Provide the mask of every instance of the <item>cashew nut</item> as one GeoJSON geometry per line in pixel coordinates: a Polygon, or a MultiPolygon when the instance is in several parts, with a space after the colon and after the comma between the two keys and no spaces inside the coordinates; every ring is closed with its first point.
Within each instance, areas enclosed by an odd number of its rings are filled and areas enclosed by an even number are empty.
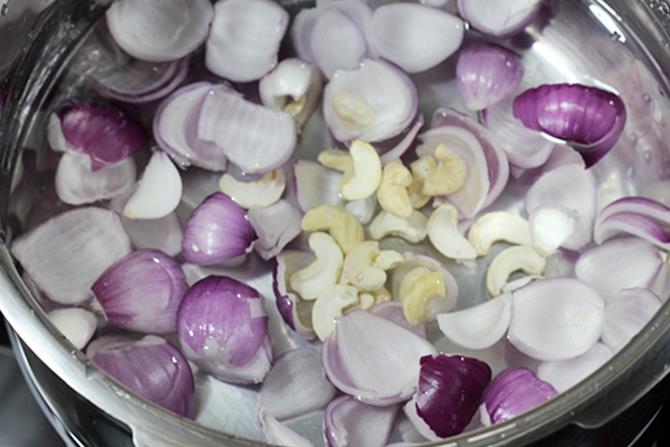
{"type": "Polygon", "coordinates": [[[513,244],[524,245],[532,245],[533,243],[528,222],[517,214],[506,212],[492,212],[484,215],[477,219],[471,226],[468,233],[468,239],[476,250],[478,255],[482,256],[487,254],[493,244],[498,241],[505,241],[513,244]]]}
{"type": "Polygon", "coordinates": [[[375,120],[375,111],[367,101],[359,95],[346,91],[337,91],[332,96],[332,108],[346,126],[356,129],[363,129],[373,124],[375,120]]]}
{"type": "Polygon", "coordinates": [[[530,218],[530,230],[532,240],[530,245],[534,245],[540,254],[548,256],[555,252],[575,231],[576,227],[576,218],[573,212],[559,208],[547,207],[540,207],[532,212],[530,218]]]}
{"type": "Polygon", "coordinates": [[[359,244],[345,257],[340,282],[346,284],[351,284],[361,291],[373,291],[382,288],[386,282],[387,276],[386,271],[398,265],[403,259],[399,253],[392,251],[380,251],[378,242],[374,241],[364,241],[359,244]]]}
{"type": "Polygon", "coordinates": [[[301,224],[302,230],[310,232],[315,231],[328,231],[337,242],[344,253],[348,253],[359,243],[363,241],[364,237],[364,231],[360,222],[350,213],[342,208],[336,207],[332,205],[321,205],[308,211],[303,218],[301,224]]]}
{"type": "Polygon", "coordinates": [[[412,172],[413,180],[408,189],[409,198],[414,208],[417,209],[421,208],[427,204],[431,197],[422,193],[423,190],[424,180],[434,173],[437,165],[434,159],[431,155],[424,155],[413,162],[410,166],[412,172]]]}
{"type": "Polygon", "coordinates": [[[375,298],[372,294],[368,293],[361,293],[359,296],[359,303],[357,307],[361,309],[366,310],[370,309],[376,304],[375,299],[375,298]]]}
{"type": "Polygon", "coordinates": [[[298,293],[304,300],[313,300],[317,298],[321,292],[330,288],[336,284],[340,276],[343,262],[343,256],[339,247],[333,238],[325,233],[317,232],[311,234],[308,241],[309,246],[316,258],[312,263],[303,269],[295,272],[290,277],[289,282],[291,289],[298,293]]]}
{"type": "Polygon", "coordinates": [[[401,218],[386,211],[381,211],[373,220],[369,227],[370,234],[373,239],[378,240],[390,235],[400,237],[412,243],[418,243],[425,239],[427,235],[427,219],[422,213],[415,211],[407,218],[401,218]]]}
{"type": "Polygon", "coordinates": [[[353,160],[350,154],[345,151],[337,149],[327,149],[318,154],[318,160],[323,166],[345,173],[349,172],[351,176],[353,169],[353,160]]]}
{"type": "Polygon", "coordinates": [[[541,275],[545,269],[546,263],[545,258],[538,254],[532,247],[526,246],[514,246],[501,251],[492,261],[487,272],[487,277],[486,282],[489,293],[494,297],[500,294],[510,275],[517,270],[521,270],[530,275],[541,275]]]}
{"type": "Polygon", "coordinates": [[[413,180],[411,172],[398,160],[393,160],[384,166],[381,182],[377,191],[377,198],[382,208],[387,211],[399,217],[405,218],[410,216],[414,209],[409,197],[407,188],[412,184],[413,180]]]}
{"type": "Polygon", "coordinates": [[[445,299],[447,292],[445,284],[444,273],[433,271],[425,267],[416,267],[404,276],[401,283],[399,291],[399,298],[402,303],[405,317],[412,326],[426,321],[430,316],[430,304],[433,299],[445,299]]]}
{"type": "Polygon", "coordinates": [[[312,324],[314,331],[321,341],[331,334],[335,328],[335,320],[343,314],[344,309],[359,303],[358,292],[354,287],[343,285],[335,285],[321,292],[313,305],[312,312],[312,324]]]}
{"type": "Polygon", "coordinates": [[[353,161],[353,173],[350,178],[347,178],[346,171],[341,188],[342,197],[347,200],[354,200],[363,199],[370,196],[375,193],[381,181],[382,169],[380,158],[375,149],[367,142],[356,140],[351,145],[349,149],[351,157],[353,161]]]}
{"type": "Polygon", "coordinates": [[[374,195],[372,195],[364,199],[356,200],[346,203],[345,208],[346,210],[357,218],[361,224],[367,224],[372,219],[377,208],[377,201],[374,195]]]}
{"type": "Polygon", "coordinates": [[[457,223],[458,211],[452,204],[444,203],[438,206],[433,212],[427,224],[428,237],[435,248],[443,255],[448,258],[459,260],[471,260],[477,257],[475,249],[467,239],[459,233],[457,223]]]}
{"type": "Polygon", "coordinates": [[[374,260],[374,264],[378,267],[384,270],[390,270],[395,268],[401,264],[404,260],[404,257],[399,252],[392,250],[381,250],[377,255],[374,260]]]}
{"type": "Polygon", "coordinates": [[[247,182],[240,181],[229,174],[224,174],[219,181],[219,186],[221,191],[229,196],[242,207],[247,209],[257,207],[263,207],[271,205],[278,201],[281,197],[284,191],[286,183],[283,169],[278,169],[265,174],[257,181],[247,182]]]}
{"type": "Polygon", "coordinates": [[[429,175],[424,181],[422,193],[426,195],[431,196],[452,194],[457,191],[464,185],[467,174],[466,165],[463,159],[456,153],[441,143],[434,151],[434,155],[439,162],[434,172],[429,175]]]}
{"type": "Polygon", "coordinates": [[[380,303],[391,300],[391,293],[385,288],[383,287],[374,291],[359,293],[359,303],[351,308],[354,309],[358,308],[360,309],[367,310],[380,303]]]}

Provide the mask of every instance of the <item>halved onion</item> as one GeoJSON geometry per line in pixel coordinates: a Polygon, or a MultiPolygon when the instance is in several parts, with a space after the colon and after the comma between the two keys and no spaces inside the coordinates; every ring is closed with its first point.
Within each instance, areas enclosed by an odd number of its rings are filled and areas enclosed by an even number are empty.
{"type": "Polygon", "coordinates": [[[475,28],[485,34],[497,37],[505,37],[516,33],[520,31],[533,20],[541,5],[541,0],[501,0],[497,2],[495,7],[491,7],[491,3],[486,0],[458,0],[458,6],[461,16],[475,28]]]}
{"type": "Polygon", "coordinates": [[[173,212],[162,218],[158,219],[134,220],[122,218],[123,225],[130,239],[132,246],[137,249],[154,249],[162,251],[171,256],[175,256],[180,253],[182,244],[183,234],[182,226],[176,213],[173,212]]]}
{"type": "Polygon", "coordinates": [[[666,229],[670,221],[670,208],[659,202],[642,197],[625,197],[611,203],[601,210],[596,219],[594,231],[594,241],[599,244],[608,239],[621,233],[627,233],[644,239],[664,250],[670,250],[670,234],[666,229]]]}
{"type": "Polygon", "coordinates": [[[313,302],[301,300],[297,293],[289,289],[289,278],[293,273],[306,267],[313,262],[314,257],[310,252],[293,250],[285,250],[275,257],[276,264],[273,273],[273,290],[278,311],[287,325],[304,337],[308,339],[313,339],[315,335],[312,328],[311,320],[312,308],[313,302]]]}
{"type": "Polygon", "coordinates": [[[607,362],[613,355],[612,350],[602,343],[596,343],[591,349],[581,356],[571,359],[562,361],[546,362],[541,363],[537,370],[537,375],[539,379],[549,383],[559,392],[564,392],[590,375],[607,362]]]}
{"type": "Polygon", "coordinates": [[[658,297],[648,289],[623,289],[615,295],[608,297],[605,310],[605,319],[602,338],[605,344],[614,352],[618,352],[636,335],[643,329],[661,307],[662,303],[658,297]]]}
{"type": "Polygon", "coordinates": [[[246,215],[258,238],[254,245],[254,249],[263,259],[267,260],[272,258],[279,254],[287,244],[297,237],[302,232],[300,224],[302,216],[300,212],[286,200],[281,200],[271,205],[266,207],[251,208],[246,215]]]}
{"type": "Polygon", "coordinates": [[[395,405],[384,407],[378,407],[365,404],[349,396],[341,396],[329,404],[324,415],[324,436],[329,447],[363,446],[370,447],[384,447],[392,431],[395,418],[399,407],[395,405]]]}

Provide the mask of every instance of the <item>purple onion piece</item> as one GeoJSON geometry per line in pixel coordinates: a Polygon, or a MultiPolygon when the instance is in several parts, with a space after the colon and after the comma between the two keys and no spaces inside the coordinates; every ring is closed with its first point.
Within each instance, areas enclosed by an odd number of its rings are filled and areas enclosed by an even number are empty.
{"type": "Polygon", "coordinates": [[[139,332],[161,334],[174,332],[176,328],[177,312],[182,299],[188,288],[185,276],[179,263],[164,253],[156,250],[141,250],[132,253],[116,262],[102,273],[91,289],[102,308],[105,316],[110,323],[118,327],[139,332]]]}
{"type": "Polygon", "coordinates": [[[103,336],[93,341],[88,347],[86,354],[97,366],[124,385],[145,399],[183,416],[188,416],[194,392],[193,376],[187,361],[177,349],[161,337],[150,335],[141,338],[126,336],[103,336]]]}
{"type": "Polygon", "coordinates": [[[363,446],[370,447],[384,447],[391,433],[398,409],[397,405],[378,407],[364,404],[349,396],[341,396],[330,403],[326,409],[324,416],[324,436],[329,447],[363,446]]]}
{"type": "Polygon", "coordinates": [[[659,202],[643,197],[625,197],[611,203],[601,210],[596,219],[594,231],[594,241],[599,244],[608,239],[621,233],[627,233],[644,239],[664,250],[668,250],[670,246],[670,235],[666,230],[670,220],[670,208],[659,202]]]}
{"type": "Polygon", "coordinates": [[[376,315],[387,319],[415,333],[422,338],[426,338],[426,329],[423,323],[412,326],[405,317],[402,303],[395,301],[387,301],[378,304],[371,308],[370,312],[376,315]]]}
{"type": "Polygon", "coordinates": [[[222,380],[237,383],[260,383],[269,370],[272,359],[272,355],[267,332],[268,317],[263,307],[262,298],[258,291],[232,278],[220,276],[209,276],[195,283],[185,295],[178,313],[177,330],[183,350],[186,356],[204,370],[222,380]]]}
{"type": "Polygon", "coordinates": [[[490,2],[486,0],[458,0],[458,7],[461,16],[475,28],[484,34],[496,37],[508,37],[520,31],[534,19],[541,6],[541,0],[499,0],[493,9],[490,2]]]}
{"type": "Polygon", "coordinates": [[[421,130],[425,123],[425,120],[422,114],[418,114],[414,122],[404,136],[389,149],[381,154],[380,159],[383,165],[384,165],[394,160],[402,158],[407,151],[412,148],[416,140],[418,134],[421,130]]]}
{"type": "Polygon", "coordinates": [[[528,128],[538,131],[571,144],[583,157],[587,167],[596,163],[610,151],[617,142],[626,122],[626,109],[624,103],[617,94],[597,88],[576,84],[547,84],[524,92],[515,99],[513,107],[515,116],[528,128]]]}
{"type": "Polygon", "coordinates": [[[230,198],[222,193],[214,193],[203,201],[193,212],[187,222],[182,243],[182,255],[187,262],[199,265],[210,265],[230,260],[245,254],[253,242],[257,237],[245,214],[245,211],[230,198]]]}
{"type": "Polygon", "coordinates": [[[484,396],[484,400],[491,422],[494,424],[506,421],[528,411],[552,398],[557,395],[557,391],[548,383],[541,380],[530,370],[526,368],[509,368],[497,375],[490,384],[484,396]]]}
{"type": "Polygon", "coordinates": [[[91,160],[91,168],[94,172],[107,166],[115,164],[129,157],[147,145],[148,139],[144,129],[138,124],[125,117],[121,112],[95,104],[77,104],[64,107],[57,114],[49,128],[49,141],[53,149],[59,151],[73,151],[88,155],[91,160]]]}
{"type": "Polygon", "coordinates": [[[442,354],[422,357],[420,361],[421,369],[417,394],[405,407],[405,411],[423,436],[429,435],[428,439],[435,440],[461,433],[468,424],[479,407],[485,390],[491,379],[491,369],[487,364],[474,358],[461,356],[450,356],[442,354]],[[423,423],[417,420],[413,413],[417,415],[423,423]]]}
{"type": "Polygon", "coordinates": [[[497,45],[486,43],[476,43],[468,46],[460,51],[456,69],[458,88],[468,109],[475,111],[483,110],[509,96],[519,87],[524,73],[523,66],[518,56],[514,53],[497,45]]]}

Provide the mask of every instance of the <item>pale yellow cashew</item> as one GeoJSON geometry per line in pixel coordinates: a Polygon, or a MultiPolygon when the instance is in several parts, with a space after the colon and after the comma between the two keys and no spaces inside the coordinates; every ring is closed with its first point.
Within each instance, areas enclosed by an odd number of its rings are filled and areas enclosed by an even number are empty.
{"type": "Polygon", "coordinates": [[[424,155],[410,164],[413,180],[408,189],[409,198],[414,208],[417,209],[421,208],[427,204],[430,200],[431,196],[423,194],[424,181],[434,173],[437,167],[435,160],[431,155],[424,155]]]}
{"type": "Polygon", "coordinates": [[[468,239],[476,250],[478,255],[482,256],[486,255],[494,243],[500,241],[505,241],[512,244],[529,245],[533,245],[533,240],[531,236],[530,226],[527,220],[514,213],[504,212],[490,212],[479,217],[470,227],[468,234],[468,239]]]}
{"type": "Polygon", "coordinates": [[[263,207],[268,206],[278,201],[284,192],[286,183],[283,169],[282,168],[267,173],[257,180],[249,182],[240,181],[230,174],[224,174],[219,181],[219,186],[220,190],[231,198],[242,207],[247,209],[257,207],[263,207]]]}
{"type": "Polygon", "coordinates": [[[377,192],[377,199],[383,209],[397,216],[405,218],[410,216],[414,209],[408,193],[407,188],[412,184],[413,180],[411,172],[398,160],[393,160],[386,165],[383,169],[382,179],[377,192]]]}
{"type": "Polygon", "coordinates": [[[335,112],[347,127],[354,128],[364,128],[369,126],[375,122],[375,111],[365,99],[360,96],[350,92],[344,91],[337,91],[332,96],[332,106],[335,112]]]}
{"type": "Polygon", "coordinates": [[[381,211],[372,221],[369,227],[370,234],[373,239],[379,240],[387,236],[394,236],[402,238],[413,243],[418,243],[425,239],[427,235],[427,220],[425,216],[418,211],[414,211],[408,218],[401,218],[386,211],[381,211]]]}
{"type": "Polygon", "coordinates": [[[340,277],[343,261],[343,255],[338,245],[332,237],[325,233],[317,232],[310,235],[308,243],[315,256],[315,260],[311,264],[304,268],[295,272],[290,276],[289,281],[290,288],[300,295],[300,297],[306,300],[315,300],[323,291],[327,290],[336,284],[340,277]]]}
{"type": "Polygon", "coordinates": [[[341,187],[340,191],[343,198],[350,201],[355,200],[364,199],[374,194],[381,183],[382,173],[382,167],[380,158],[376,150],[369,143],[359,140],[355,140],[350,146],[349,150],[353,163],[353,174],[347,179],[346,171],[341,187]]]}
{"type": "Polygon", "coordinates": [[[462,158],[452,150],[448,149],[445,145],[439,145],[435,150],[434,154],[439,162],[434,172],[427,177],[424,181],[422,193],[431,196],[446,195],[451,194],[459,190],[464,185],[467,174],[466,164],[462,158]]]}
{"type": "Polygon", "coordinates": [[[317,231],[328,231],[332,237],[336,240],[342,250],[345,254],[349,253],[355,246],[364,240],[364,231],[362,226],[358,219],[346,210],[342,208],[331,205],[322,205],[307,212],[303,218],[301,224],[302,230],[310,232],[317,231]]]}
{"type": "Polygon", "coordinates": [[[432,244],[441,254],[450,259],[463,260],[471,260],[477,258],[477,253],[475,249],[465,237],[461,235],[458,229],[458,211],[452,204],[444,203],[438,206],[433,212],[427,224],[427,228],[428,236],[432,244]]]}
{"type": "Polygon", "coordinates": [[[343,285],[334,285],[321,293],[318,297],[312,309],[312,325],[315,333],[322,341],[332,333],[335,328],[335,320],[343,315],[344,310],[359,303],[358,291],[354,287],[343,285]]]}
{"type": "Polygon", "coordinates": [[[377,290],[383,287],[386,282],[387,276],[386,271],[391,269],[400,264],[403,259],[402,255],[394,251],[390,250],[380,251],[378,242],[374,241],[364,241],[359,244],[345,257],[343,267],[340,283],[353,285],[360,291],[364,291],[368,292],[377,290]]]}
{"type": "Polygon", "coordinates": [[[378,267],[382,269],[387,271],[395,268],[401,264],[404,260],[403,255],[396,251],[392,250],[381,250],[374,260],[374,264],[378,267]]]}
{"type": "Polygon", "coordinates": [[[500,252],[492,261],[487,272],[487,288],[492,297],[498,296],[507,282],[510,275],[514,272],[520,270],[529,275],[541,275],[544,271],[546,264],[545,258],[538,254],[532,247],[526,246],[514,246],[506,249],[500,252]]]}
{"type": "Polygon", "coordinates": [[[402,280],[399,291],[399,298],[403,306],[403,311],[406,319],[412,326],[426,321],[430,316],[430,304],[433,299],[446,299],[446,288],[444,274],[440,272],[433,271],[425,267],[417,267],[405,275],[402,280]]]}

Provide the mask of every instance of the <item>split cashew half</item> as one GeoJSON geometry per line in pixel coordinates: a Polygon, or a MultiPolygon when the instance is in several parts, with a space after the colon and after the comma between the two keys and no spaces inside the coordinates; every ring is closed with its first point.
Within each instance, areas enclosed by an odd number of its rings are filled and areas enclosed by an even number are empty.
{"type": "Polygon", "coordinates": [[[345,254],[349,253],[355,246],[364,240],[364,231],[360,222],[350,213],[342,208],[331,205],[322,205],[308,211],[304,216],[301,223],[302,230],[310,232],[317,231],[328,231],[332,237],[336,240],[342,250],[345,254]]]}
{"type": "Polygon", "coordinates": [[[324,291],[329,289],[337,283],[341,273],[343,261],[343,255],[337,243],[330,235],[321,232],[311,233],[308,241],[310,248],[314,254],[316,259],[309,265],[303,269],[295,272],[290,276],[289,283],[291,289],[298,293],[300,297],[306,300],[314,300],[324,291]]]}
{"type": "Polygon", "coordinates": [[[527,246],[514,246],[501,251],[492,261],[487,272],[487,276],[486,280],[487,288],[492,297],[500,295],[510,276],[514,272],[520,270],[529,275],[541,275],[544,271],[546,264],[546,260],[534,248],[527,246]]]}

